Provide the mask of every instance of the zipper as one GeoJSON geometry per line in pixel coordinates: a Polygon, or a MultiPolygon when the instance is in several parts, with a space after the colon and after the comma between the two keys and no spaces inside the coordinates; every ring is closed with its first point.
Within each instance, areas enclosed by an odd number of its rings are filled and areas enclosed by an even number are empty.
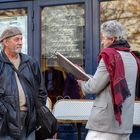
{"type": "MultiPolygon", "coordinates": [[[[31,117],[30,118],[31,111],[30,106],[30,102],[29,104],[30,100],[29,102],[30,95],[26,92],[24,84],[23,84],[21,79],[19,78],[19,80],[23,89],[25,95],[27,107],[28,111],[27,109],[27,119],[28,117],[27,121],[25,121],[27,125],[27,129],[29,125],[29,121],[31,117]]],[[[19,68],[19,73],[21,73],[20,70],[20,65],[19,68]]],[[[17,76],[19,77],[21,76],[17,76]]]]}
{"type": "MultiPolygon", "coordinates": [[[[16,122],[19,122],[19,134],[21,134],[21,125],[20,112],[19,99],[19,92],[17,83],[16,79],[16,75],[15,74],[17,74],[14,70],[15,79],[16,83],[15,81],[16,86],[15,90],[16,90],[15,94],[16,92],[16,97],[17,97],[15,101],[17,102],[17,108],[16,109],[17,113],[17,117],[18,121],[16,122]]],[[[14,66],[14,65],[13,64],[13,66],[14,66]]],[[[19,75],[17,75],[17,76],[18,76],[19,75]]]]}

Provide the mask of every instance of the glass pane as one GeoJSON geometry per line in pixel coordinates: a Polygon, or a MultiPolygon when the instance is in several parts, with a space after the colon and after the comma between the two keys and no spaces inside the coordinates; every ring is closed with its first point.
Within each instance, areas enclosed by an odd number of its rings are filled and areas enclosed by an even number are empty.
{"type": "MultiPolygon", "coordinates": [[[[16,9],[12,10],[0,10],[0,33],[2,33],[5,28],[9,26],[16,26],[20,28],[23,34],[23,43],[22,52],[27,54],[27,11],[24,9],[16,9]]],[[[0,47],[2,47],[1,45],[0,47]]]]}
{"type": "Polygon", "coordinates": [[[43,72],[44,72],[46,84],[50,96],[54,96],[61,95],[63,96],[63,92],[65,76],[65,72],[57,63],[56,56],[56,52],[59,52],[65,56],[74,63],[83,66],[84,64],[83,56],[84,48],[84,32],[85,26],[84,15],[85,17],[84,5],[80,4],[75,4],[77,5],[65,5],[61,6],[45,7],[43,8],[41,13],[42,21],[42,27],[41,25],[42,31],[42,50],[41,67],[43,72]]]}
{"type": "Polygon", "coordinates": [[[132,51],[133,50],[140,51],[140,1],[138,0],[115,0],[117,1],[101,2],[100,5],[100,17],[101,23],[108,20],[112,20],[114,19],[120,21],[123,25],[125,27],[128,41],[130,43],[132,51]]]}

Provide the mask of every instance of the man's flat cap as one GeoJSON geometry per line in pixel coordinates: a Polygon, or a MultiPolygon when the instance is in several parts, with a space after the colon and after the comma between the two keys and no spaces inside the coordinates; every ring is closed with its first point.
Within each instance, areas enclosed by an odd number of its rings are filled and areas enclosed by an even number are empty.
{"type": "Polygon", "coordinates": [[[5,39],[10,37],[18,35],[22,35],[22,33],[20,29],[16,27],[11,26],[9,27],[3,31],[3,32],[0,37],[0,42],[1,42],[5,39]]]}

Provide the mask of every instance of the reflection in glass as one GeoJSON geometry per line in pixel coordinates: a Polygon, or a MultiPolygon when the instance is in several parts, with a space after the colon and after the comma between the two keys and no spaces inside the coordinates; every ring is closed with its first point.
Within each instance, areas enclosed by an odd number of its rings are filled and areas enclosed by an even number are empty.
{"type": "Polygon", "coordinates": [[[52,66],[56,65],[56,52],[59,52],[66,56],[68,58],[77,63],[81,65],[83,64],[83,46],[84,40],[83,35],[85,22],[84,24],[84,9],[83,5],[66,5],[64,6],[59,6],[49,7],[45,7],[42,11],[42,57],[46,58],[48,62],[47,61],[48,66],[52,66]]]}
{"type": "MultiPolygon", "coordinates": [[[[27,54],[27,50],[28,52],[27,47],[27,11],[24,9],[15,9],[13,10],[0,10],[0,34],[1,36],[1,34],[5,28],[7,28],[9,26],[16,26],[20,28],[23,34],[23,43],[22,52],[27,54]]],[[[2,47],[1,45],[0,47],[2,47]]]]}
{"type": "Polygon", "coordinates": [[[49,7],[45,7],[43,8],[41,13],[42,21],[41,29],[42,33],[42,40],[41,47],[42,51],[41,64],[41,68],[43,72],[45,83],[48,93],[48,95],[54,104],[57,100],[57,96],[61,96],[65,98],[66,94],[67,95],[71,98],[77,98],[76,93],[81,94],[76,90],[76,86],[75,84],[75,88],[72,83],[67,84],[69,80],[71,83],[70,78],[68,79],[68,74],[57,64],[56,56],[56,52],[58,52],[62,54],[72,61],[74,63],[83,66],[83,62],[84,62],[83,58],[84,44],[84,32],[85,26],[84,15],[85,17],[84,5],[80,4],[81,5],[78,4],[74,5],[66,5],[49,7]],[[70,92],[74,94],[76,96],[71,96],[70,92]],[[66,85],[70,85],[72,87],[70,87],[66,85]],[[73,93],[72,89],[74,89],[73,93]]]}
{"type": "Polygon", "coordinates": [[[101,2],[100,5],[100,17],[101,23],[108,20],[115,20],[113,19],[120,21],[124,26],[125,27],[128,41],[131,45],[131,49],[135,50],[140,51],[140,1],[138,0],[115,0],[117,1],[101,2]]]}

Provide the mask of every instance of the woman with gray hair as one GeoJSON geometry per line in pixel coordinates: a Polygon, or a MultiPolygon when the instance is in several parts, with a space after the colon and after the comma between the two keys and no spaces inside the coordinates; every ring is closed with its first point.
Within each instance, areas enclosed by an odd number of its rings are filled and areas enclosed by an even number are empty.
{"type": "Polygon", "coordinates": [[[99,56],[99,64],[95,73],[88,81],[84,81],[78,80],[78,82],[85,94],[87,93],[96,94],[96,96],[94,104],[86,126],[87,129],[89,129],[85,140],[129,140],[130,134],[132,133],[133,121],[134,108],[135,96],[137,73],[139,73],[140,68],[139,61],[136,57],[130,50],[130,46],[126,40],[124,36],[124,30],[121,24],[114,20],[112,21],[107,21],[101,25],[101,33],[102,37],[101,41],[103,48],[99,56]]]}
{"type": "Polygon", "coordinates": [[[125,32],[123,27],[120,23],[115,20],[111,21],[109,21],[102,24],[101,26],[101,30],[102,34],[109,38],[115,37],[117,41],[118,40],[125,40],[126,36],[125,38],[125,32]]]}

